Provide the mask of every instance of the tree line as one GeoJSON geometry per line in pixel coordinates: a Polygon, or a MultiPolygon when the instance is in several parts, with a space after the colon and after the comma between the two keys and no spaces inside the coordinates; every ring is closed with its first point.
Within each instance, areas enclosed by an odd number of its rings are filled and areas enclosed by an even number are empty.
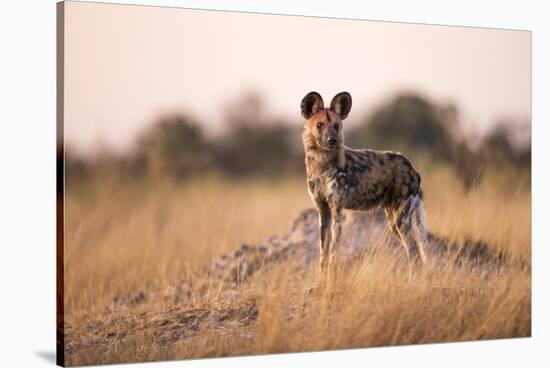
{"type": "MultiPolygon", "coordinates": [[[[261,98],[251,93],[228,107],[225,113],[225,131],[221,134],[210,136],[205,133],[203,124],[195,118],[184,114],[171,114],[160,116],[138,135],[129,151],[117,154],[105,148],[93,156],[79,156],[68,147],[65,153],[66,180],[75,183],[82,182],[101,174],[110,173],[134,179],[150,176],[167,177],[182,181],[195,176],[216,173],[232,178],[259,176],[283,176],[303,174],[304,167],[301,140],[301,117],[291,122],[269,116],[265,111],[261,98]]],[[[348,146],[400,151],[413,159],[434,164],[448,165],[454,169],[466,190],[472,188],[488,168],[500,170],[511,169],[530,171],[531,154],[530,135],[530,123],[505,120],[498,122],[483,136],[469,135],[464,130],[459,111],[454,105],[436,104],[413,92],[397,95],[345,128],[345,141],[348,146]],[[523,137],[523,141],[518,141],[518,136],[523,137]]]]}

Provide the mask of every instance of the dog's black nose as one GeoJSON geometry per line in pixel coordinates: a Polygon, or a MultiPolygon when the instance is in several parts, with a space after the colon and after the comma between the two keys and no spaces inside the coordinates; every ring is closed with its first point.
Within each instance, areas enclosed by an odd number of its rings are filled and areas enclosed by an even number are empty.
{"type": "Polygon", "coordinates": [[[328,144],[331,146],[332,146],[336,145],[337,141],[337,140],[333,138],[329,138],[328,140],[328,144]]]}

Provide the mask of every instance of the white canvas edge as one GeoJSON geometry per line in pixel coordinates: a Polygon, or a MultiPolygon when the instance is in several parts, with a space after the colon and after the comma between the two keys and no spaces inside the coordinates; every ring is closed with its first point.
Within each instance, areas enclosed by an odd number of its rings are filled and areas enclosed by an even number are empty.
{"type": "MultiPolygon", "coordinates": [[[[3,353],[0,357],[3,366],[51,366],[54,360],[55,338],[55,1],[36,0],[3,3],[0,12],[0,35],[3,47],[0,63],[1,86],[0,163],[2,167],[2,184],[0,188],[1,243],[4,255],[0,258],[3,290],[0,334],[3,353]]],[[[424,345],[325,352],[151,363],[145,366],[182,367],[257,367],[348,366],[353,367],[376,366],[438,367],[491,366],[507,367],[528,366],[546,366],[549,361],[547,350],[550,343],[548,328],[550,320],[545,312],[550,310],[547,285],[549,258],[548,218],[544,210],[550,203],[547,190],[550,186],[547,161],[550,157],[545,139],[549,136],[550,113],[549,109],[550,81],[548,67],[550,63],[550,31],[543,3],[527,1],[463,1],[454,3],[435,1],[378,1],[371,4],[355,1],[315,2],[279,0],[247,1],[228,0],[220,1],[137,1],[110,1],[120,3],[317,16],[529,30],[533,32],[533,316],[533,338],[424,345]]]]}

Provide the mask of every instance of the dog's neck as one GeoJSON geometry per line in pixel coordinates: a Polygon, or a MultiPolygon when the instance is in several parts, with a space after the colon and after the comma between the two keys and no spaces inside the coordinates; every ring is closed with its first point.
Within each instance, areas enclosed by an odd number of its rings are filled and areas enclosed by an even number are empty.
{"type": "Polygon", "coordinates": [[[336,148],[332,149],[326,149],[319,146],[314,137],[305,131],[302,136],[305,153],[306,170],[308,177],[312,176],[319,177],[323,176],[330,170],[343,170],[345,167],[345,148],[343,144],[336,148]]]}

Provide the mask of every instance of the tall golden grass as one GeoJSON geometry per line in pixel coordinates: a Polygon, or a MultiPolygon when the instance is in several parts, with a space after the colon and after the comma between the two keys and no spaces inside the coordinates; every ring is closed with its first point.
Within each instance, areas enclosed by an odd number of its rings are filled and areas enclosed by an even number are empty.
{"type": "Polygon", "coordinates": [[[174,286],[180,278],[208,264],[215,258],[244,244],[260,244],[270,235],[286,233],[291,221],[303,208],[311,206],[303,178],[231,181],[214,176],[178,183],[160,179],[149,179],[135,183],[109,176],[67,189],[65,237],[65,311],[67,364],[90,364],[300,351],[531,336],[531,207],[530,182],[513,173],[493,173],[484,176],[480,185],[468,193],[464,192],[452,172],[445,168],[425,168],[423,178],[430,229],[433,233],[455,240],[470,238],[485,241],[494,249],[506,253],[507,261],[501,270],[489,274],[450,267],[417,271],[410,279],[405,263],[382,251],[341,268],[337,281],[312,296],[305,287],[315,282],[315,265],[304,271],[304,283],[291,283],[292,270],[282,264],[239,286],[236,293],[229,298],[214,290],[205,297],[178,306],[148,299],[135,307],[115,307],[112,301],[119,295],[150,290],[155,295],[174,286]]]}

